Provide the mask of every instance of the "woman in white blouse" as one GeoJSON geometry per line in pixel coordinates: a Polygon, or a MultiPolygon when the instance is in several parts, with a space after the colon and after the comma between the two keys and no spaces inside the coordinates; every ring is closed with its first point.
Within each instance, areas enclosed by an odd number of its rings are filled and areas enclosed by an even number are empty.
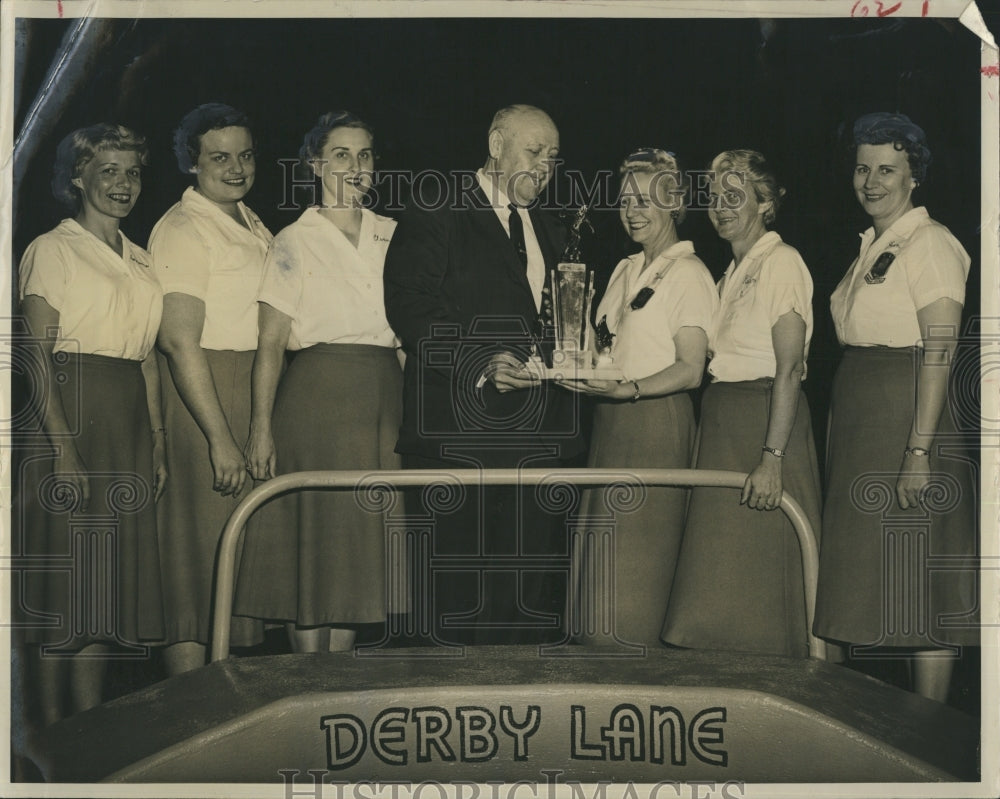
{"type": "Polygon", "coordinates": [[[15,613],[32,614],[23,620],[28,642],[47,646],[38,664],[40,706],[44,722],[51,723],[66,715],[63,694],[68,679],[72,713],[100,704],[107,655],[116,644],[134,648],[163,638],[155,506],[164,488],[166,472],[157,362],[152,354],[163,301],[148,252],[125,238],[118,225],[133,209],[141,189],[141,170],[147,155],[145,140],[123,126],[99,124],[70,133],[58,146],[53,185],[55,196],[76,212],[30,244],[21,261],[19,277],[20,306],[42,356],[36,364],[41,385],[32,387],[45,440],[22,453],[15,517],[21,542],[16,547],[25,557],[54,559],[54,567],[24,572],[23,603],[15,603],[15,613]],[[100,517],[98,528],[81,520],[79,514],[100,517]],[[55,567],[71,558],[72,570],[55,567]]]}
{"type": "MultiPolygon", "coordinates": [[[[394,448],[402,413],[402,373],[396,352],[397,340],[385,317],[382,274],[385,254],[396,223],[362,207],[372,183],[375,153],[372,130],[349,112],[329,112],[306,134],[300,156],[321,182],[321,205],[308,208],[298,220],[280,232],[269,251],[258,298],[260,342],[253,370],[253,411],[246,458],[253,477],[260,480],[298,470],[349,469],[371,470],[400,468],[394,448]],[[280,369],[287,348],[296,354],[283,376],[280,369]]],[[[383,514],[364,509],[352,493],[336,491],[299,492],[268,503],[249,530],[237,587],[236,612],[258,618],[286,621],[295,652],[350,650],[359,624],[385,622],[388,610],[383,514]]]]}
{"type": "MultiPolygon", "coordinates": [[[[630,238],[643,249],[618,263],[597,310],[598,330],[612,336],[610,354],[626,378],[620,382],[600,380],[566,382],[561,385],[595,396],[594,421],[588,463],[591,467],[639,467],[688,468],[696,430],[690,390],[700,387],[704,370],[709,327],[718,302],[710,274],[688,241],[680,239],[676,226],[685,216],[685,183],[673,153],[647,147],[628,155],[621,166],[620,220],[630,238]]],[[[687,490],[674,488],[646,488],[633,508],[623,505],[620,489],[587,490],[583,504],[588,532],[579,551],[579,579],[575,622],[578,640],[589,643],[658,645],[682,531],[687,490]]]]}
{"type": "MultiPolygon", "coordinates": [[[[171,675],[202,666],[210,631],[213,576],[216,550],[223,526],[237,504],[248,475],[242,449],[249,433],[251,368],[257,343],[256,295],[271,234],[242,200],[254,184],[256,166],[253,135],[246,115],[227,105],[209,102],[186,114],[173,137],[178,167],[195,182],[156,224],[150,238],[150,248],[164,295],[164,311],[158,342],[170,369],[163,368],[164,412],[168,429],[167,454],[176,489],[159,508],[164,597],[167,628],[165,663],[171,675]]],[[[231,644],[249,646],[263,640],[262,622],[238,617],[232,620],[231,644]]]]}
{"type": "Polygon", "coordinates": [[[712,205],[708,215],[721,238],[729,241],[734,257],[719,284],[720,303],[709,338],[711,382],[703,397],[696,464],[699,469],[722,469],[750,473],[740,495],[728,489],[694,488],[662,637],[670,643],[689,647],[806,655],[808,643],[799,545],[792,527],[782,512],[774,512],[786,490],[800,503],[818,536],[820,516],[819,474],[808,409],[801,388],[813,325],[811,276],[798,253],[766,226],[774,221],[783,191],[762,154],[748,150],[725,151],[713,160],[712,205]]]}
{"type": "Polygon", "coordinates": [[[912,193],[924,180],[930,159],[924,132],[904,115],[878,112],[859,118],[854,125],[855,164],[853,183],[857,199],[874,223],[861,237],[860,252],[831,297],[831,311],[845,355],[835,377],[831,400],[826,499],[815,632],[829,639],[872,647],[900,647],[913,654],[914,690],[928,698],[946,700],[955,653],[945,647],[977,644],[975,556],[977,549],[977,502],[972,471],[953,422],[949,398],[949,373],[956,349],[970,258],[956,238],[912,201],[912,193]],[[953,569],[931,569],[927,556],[950,560],[953,569]],[[892,579],[894,575],[913,575],[913,580],[892,579]]]}

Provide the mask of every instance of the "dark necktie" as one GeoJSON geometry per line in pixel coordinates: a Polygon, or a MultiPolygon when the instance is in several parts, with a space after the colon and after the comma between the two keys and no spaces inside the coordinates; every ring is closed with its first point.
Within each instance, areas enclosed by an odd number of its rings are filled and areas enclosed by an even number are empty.
{"type": "Polygon", "coordinates": [[[523,224],[516,206],[512,202],[507,206],[510,211],[509,224],[510,238],[517,252],[520,261],[523,267],[527,270],[527,254],[523,224]]]}

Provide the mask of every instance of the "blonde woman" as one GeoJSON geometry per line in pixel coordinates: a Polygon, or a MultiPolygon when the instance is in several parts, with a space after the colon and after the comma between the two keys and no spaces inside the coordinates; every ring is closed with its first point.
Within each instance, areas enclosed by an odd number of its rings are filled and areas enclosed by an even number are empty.
{"type": "Polygon", "coordinates": [[[782,512],[775,510],[787,490],[801,505],[818,536],[820,521],[820,488],[818,468],[807,402],[801,388],[813,326],[811,277],[798,252],[767,227],[774,222],[783,192],[763,154],[748,150],[725,151],[713,160],[712,206],[708,215],[719,236],[729,242],[734,257],[719,284],[720,303],[709,339],[711,383],[703,396],[696,467],[700,469],[721,469],[750,473],[740,495],[729,489],[694,488],[663,633],[664,640],[678,646],[805,656],[808,648],[800,548],[793,528],[782,512]]]}

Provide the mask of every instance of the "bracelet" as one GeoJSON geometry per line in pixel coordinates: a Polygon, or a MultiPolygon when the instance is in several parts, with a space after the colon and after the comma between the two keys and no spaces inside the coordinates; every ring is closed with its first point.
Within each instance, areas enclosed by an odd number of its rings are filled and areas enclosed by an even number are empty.
{"type": "Polygon", "coordinates": [[[641,394],[638,382],[635,379],[630,381],[634,387],[634,393],[631,398],[631,402],[635,402],[640,399],[641,394]]]}
{"type": "Polygon", "coordinates": [[[776,457],[781,458],[785,457],[786,453],[784,450],[770,447],[765,445],[761,448],[763,452],[769,453],[776,457]]]}
{"type": "Polygon", "coordinates": [[[905,450],[905,455],[912,455],[918,457],[925,457],[929,456],[929,450],[921,447],[907,447],[905,450]]]}
{"type": "Polygon", "coordinates": [[[166,432],[166,428],[164,427],[157,427],[151,429],[151,433],[155,435],[156,434],[161,432],[165,434],[166,432]]]}

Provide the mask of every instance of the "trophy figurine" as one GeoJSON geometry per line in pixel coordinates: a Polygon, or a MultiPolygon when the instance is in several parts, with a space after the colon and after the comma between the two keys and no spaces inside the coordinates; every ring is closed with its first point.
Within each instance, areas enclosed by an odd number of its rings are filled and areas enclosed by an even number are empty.
{"type": "Polygon", "coordinates": [[[584,205],[575,213],[562,259],[550,274],[550,293],[555,347],[552,357],[552,367],[547,369],[542,364],[535,364],[535,368],[541,367],[542,376],[548,378],[583,379],[591,378],[620,379],[620,370],[615,369],[608,359],[604,359],[600,369],[594,369],[590,337],[592,333],[590,322],[591,308],[594,295],[594,272],[583,263],[580,250],[581,230],[585,224],[589,227],[586,217],[588,206],[584,205]]]}

